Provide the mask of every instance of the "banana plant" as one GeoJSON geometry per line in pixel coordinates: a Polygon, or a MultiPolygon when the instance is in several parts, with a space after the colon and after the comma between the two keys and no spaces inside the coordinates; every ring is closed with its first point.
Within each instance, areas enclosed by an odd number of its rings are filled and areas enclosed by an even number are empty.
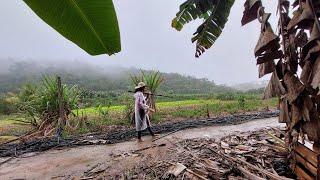
{"type": "Polygon", "coordinates": [[[196,42],[196,51],[195,56],[198,57],[201,55],[214,44],[217,39],[221,34],[228,20],[231,8],[233,5],[235,0],[188,0],[181,4],[180,9],[176,16],[172,21],[172,27],[179,31],[181,31],[185,24],[197,19],[202,19],[203,21],[197,29],[194,35],[191,39],[192,43],[196,42]]]}
{"type": "Polygon", "coordinates": [[[106,54],[111,55],[121,51],[120,35],[117,18],[112,0],[23,0],[41,19],[63,36],[77,45],[91,55],[95,55],[106,54]]]}

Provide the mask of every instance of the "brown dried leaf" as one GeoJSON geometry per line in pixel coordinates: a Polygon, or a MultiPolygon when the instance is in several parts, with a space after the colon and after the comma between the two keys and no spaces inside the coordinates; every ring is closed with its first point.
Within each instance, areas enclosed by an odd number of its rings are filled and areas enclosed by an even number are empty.
{"type": "Polygon", "coordinates": [[[287,123],[287,125],[290,121],[289,112],[288,106],[288,102],[286,98],[284,97],[285,98],[281,98],[280,101],[280,110],[279,119],[279,123],[287,123]]]}
{"type": "Polygon", "coordinates": [[[297,25],[302,13],[303,12],[299,9],[298,9],[293,12],[293,16],[291,20],[288,24],[287,29],[290,31],[297,25]]]}
{"type": "Polygon", "coordinates": [[[293,13],[294,15],[292,19],[289,23],[288,26],[288,30],[292,30],[295,26],[299,26],[297,27],[303,29],[308,29],[313,24],[314,20],[314,16],[312,12],[311,7],[309,3],[309,1],[306,2],[308,3],[302,2],[302,13],[300,9],[297,10],[293,13]]]}
{"type": "Polygon", "coordinates": [[[319,86],[320,82],[320,57],[319,55],[313,66],[312,73],[312,79],[311,86],[315,89],[319,86]]]}
{"type": "Polygon", "coordinates": [[[296,36],[294,42],[297,47],[303,47],[308,41],[308,37],[306,33],[305,34],[304,30],[300,30],[296,36]]]}
{"type": "Polygon", "coordinates": [[[244,10],[242,20],[241,19],[242,26],[247,24],[256,19],[257,19],[257,13],[258,9],[262,6],[262,4],[261,0],[246,0],[246,2],[244,4],[244,10]]]}
{"type": "Polygon", "coordinates": [[[300,79],[302,82],[302,83],[306,85],[310,83],[311,74],[312,70],[311,63],[310,61],[306,61],[306,62],[303,67],[300,77],[300,79]]]}
{"type": "Polygon", "coordinates": [[[267,74],[271,73],[275,71],[275,65],[274,61],[269,61],[265,63],[259,65],[259,78],[260,78],[267,74]]]}
{"type": "Polygon", "coordinates": [[[272,75],[270,80],[264,92],[264,96],[263,99],[266,99],[274,97],[279,97],[284,94],[285,94],[285,90],[280,81],[275,71],[272,75]]]}
{"type": "Polygon", "coordinates": [[[314,46],[314,47],[310,49],[307,55],[304,59],[304,61],[308,60],[312,60],[312,61],[316,60],[316,59],[320,54],[320,46],[318,45],[319,46],[314,46]]]}
{"type": "Polygon", "coordinates": [[[305,87],[300,81],[298,77],[296,77],[293,73],[289,72],[287,72],[284,77],[284,81],[288,94],[287,92],[287,97],[290,103],[291,103],[296,100],[299,95],[304,91],[305,87]]]}
{"type": "Polygon", "coordinates": [[[310,112],[314,111],[315,106],[314,105],[310,97],[309,96],[305,96],[304,98],[303,96],[303,101],[302,114],[304,121],[310,121],[310,116],[311,116],[310,112]]]}
{"type": "Polygon", "coordinates": [[[283,79],[284,74],[285,66],[282,62],[282,60],[280,60],[277,62],[276,69],[277,75],[279,79],[279,80],[283,79]]]}
{"type": "Polygon", "coordinates": [[[312,119],[308,122],[306,122],[302,125],[302,129],[305,134],[307,134],[309,140],[319,142],[320,138],[320,130],[319,132],[320,127],[320,123],[319,119],[312,119]]]}
{"type": "Polygon", "coordinates": [[[283,56],[283,52],[281,50],[271,51],[268,50],[268,51],[257,58],[257,64],[261,64],[266,62],[269,61],[282,58],[283,56]]]}
{"type": "Polygon", "coordinates": [[[255,51],[255,55],[256,57],[262,55],[262,53],[266,51],[267,50],[276,50],[280,48],[279,41],[279,37],[276,35],[274,33],[269,23],[266,23],[266,27],[264,31],[261,33],[257,44],[254,51],[255,51]]]}
{"type": "Polygon", "coordinates": [[[291,104],[291,116],[290,129],[293,129],[302,119],[302,113],[300,112],[300,108],[296,105],[294,104],[295,103],[291,104]]]}
{"type": "Polygon", "coordinates": [[[313,25],[313,26],[310,37],[308,41],[303,48],[303,56],[305,56],[310,50],[310,49],[316,45],[317,45],[317,41],[320,40],[320,30],[316,24],[315,22],[313,25]]]}

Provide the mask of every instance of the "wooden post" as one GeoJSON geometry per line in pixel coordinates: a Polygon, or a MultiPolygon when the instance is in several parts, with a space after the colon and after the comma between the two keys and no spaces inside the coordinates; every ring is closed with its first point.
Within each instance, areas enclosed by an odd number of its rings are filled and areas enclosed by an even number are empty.
{"type": "Polygon", "coordinates": [[[317,161],[318,159],[317,163],[318,161],[317,171],[317,175],[316,179],[319,180],[320,180],[320,154],[317,155],[317,161]]]}
{"type": "Polygon", "coordinates": [[[56,134],[58,138],[58,142],[60,137],[61,139],[62,132],[66,122],[65,121],[64,103],[63,98],[63,90],[61,81],[61,77],[57,76],[57,88],[58,86],[57,92],[58,90],[57,94],[59,103],[59,116],[57,129],[56,134]]]}

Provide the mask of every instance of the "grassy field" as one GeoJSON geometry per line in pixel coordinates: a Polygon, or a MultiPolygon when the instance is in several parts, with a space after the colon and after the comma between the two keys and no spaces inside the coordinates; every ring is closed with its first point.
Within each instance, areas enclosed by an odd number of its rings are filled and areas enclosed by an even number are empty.
{"type": "MultiPolygon", "coordinates": [[[[264,111],[270,109],[275,109],[277,103],[277,99],[262,100],[258,97],[246,97],[241,105],[238,100],[220,100],[215,98],[213,99],[187,100],[177,101],[161,102],[157,103],[157,112],[152,117],[152,123],[159,123],[169,121],[189,119],[200,119],[238,113],[257,111],[264,111]]],[[[126,105],[114,105],[116,106],[92,107],[74,110],[74,113],[78,116],[71,118],[72,124],[76,124],[80,119],[85,119],[85,122],[75,131],[68,131],[67,134],[79,134],[96,131],[102,131],[107,130],[115,126],[130,126],[130,121],[126,115],[126,105]]],[[[0,136],[5,137],[9,139],[13,136],[19,135],[30,129],[30,126],[20,123],[18,123],[14,120],[23,120],[22,115],[9,115],[5,116],[0,116],[0,136]]]]}
{"type": "MultiPolygon", "coordinates": [[[[256,98],[251,99],[246,99],[242,107],[239,104],[238,100],[220,100],[216,99],[200,100],[187,100],[181,101],[161,102],[157,103],[157,112],[153,116],[152,121],[155,123],[173,120],[180,120],[193,118],[194,119],[198,119],[207,118],[208,116],[213,117],[223,115],[246,112],[253,111],[261,111],[275,108],[277,104],[277,99],[263,100],[256,98]]],[[[118,105],[120,106],[103,107],[97,108],[93,107],[81,109],[76,112],[78,114],[82,114],[88,117],[89,120],[103,121],[105,124],[112,125],[129,125],[130,121],[125,117],[125,106],[118,105]],[[100,111],[105,111],[107,115],[102,115],[100,111]]]]}

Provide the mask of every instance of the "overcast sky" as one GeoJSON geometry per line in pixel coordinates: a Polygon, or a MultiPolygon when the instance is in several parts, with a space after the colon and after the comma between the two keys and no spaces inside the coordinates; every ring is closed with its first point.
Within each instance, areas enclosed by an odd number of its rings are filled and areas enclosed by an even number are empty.
{"type": "MultiPolygon", "coordinates": [[[[115,55],[110,57],[106,55],[96,56],[91,56],[75,45],[64,38],[47,25],[39,18],[24,4],[22,0],[1,0],[0,13],[0,58],[35,59],[61,59],[68,61],[73,60],[79,60],[105,66],[113,65],[127,67],[134,67],[146,69],[154,69],[166,72],[175,72],[212,80],[219,84],[235,84],[245,82],[257,81],[258,77],[257,68],[253,54],[253,50],[258,39],[260,25],[256,22],[251,23],[245,27],[241,27],[240,22],[243,10],[243,4],[244,0],[236,0],[235,5],[233,6],[229,20],[221,36],[216,42],[212,48],[210,49],[198,59],[194,58],[195,46],[190,40],[199,22],[192,23],[186,26],[182,32],[178,32],[171,28],[171,21],[178,10],[179,6],[183,1],[179,0],[114,0],[121,31],[122,51],[115,55]]],[[[275,2],[268,1],[267,11],[275,11],[275,2]]],[[[275,13],[272,14],[274,19],[275,13]]]]}

